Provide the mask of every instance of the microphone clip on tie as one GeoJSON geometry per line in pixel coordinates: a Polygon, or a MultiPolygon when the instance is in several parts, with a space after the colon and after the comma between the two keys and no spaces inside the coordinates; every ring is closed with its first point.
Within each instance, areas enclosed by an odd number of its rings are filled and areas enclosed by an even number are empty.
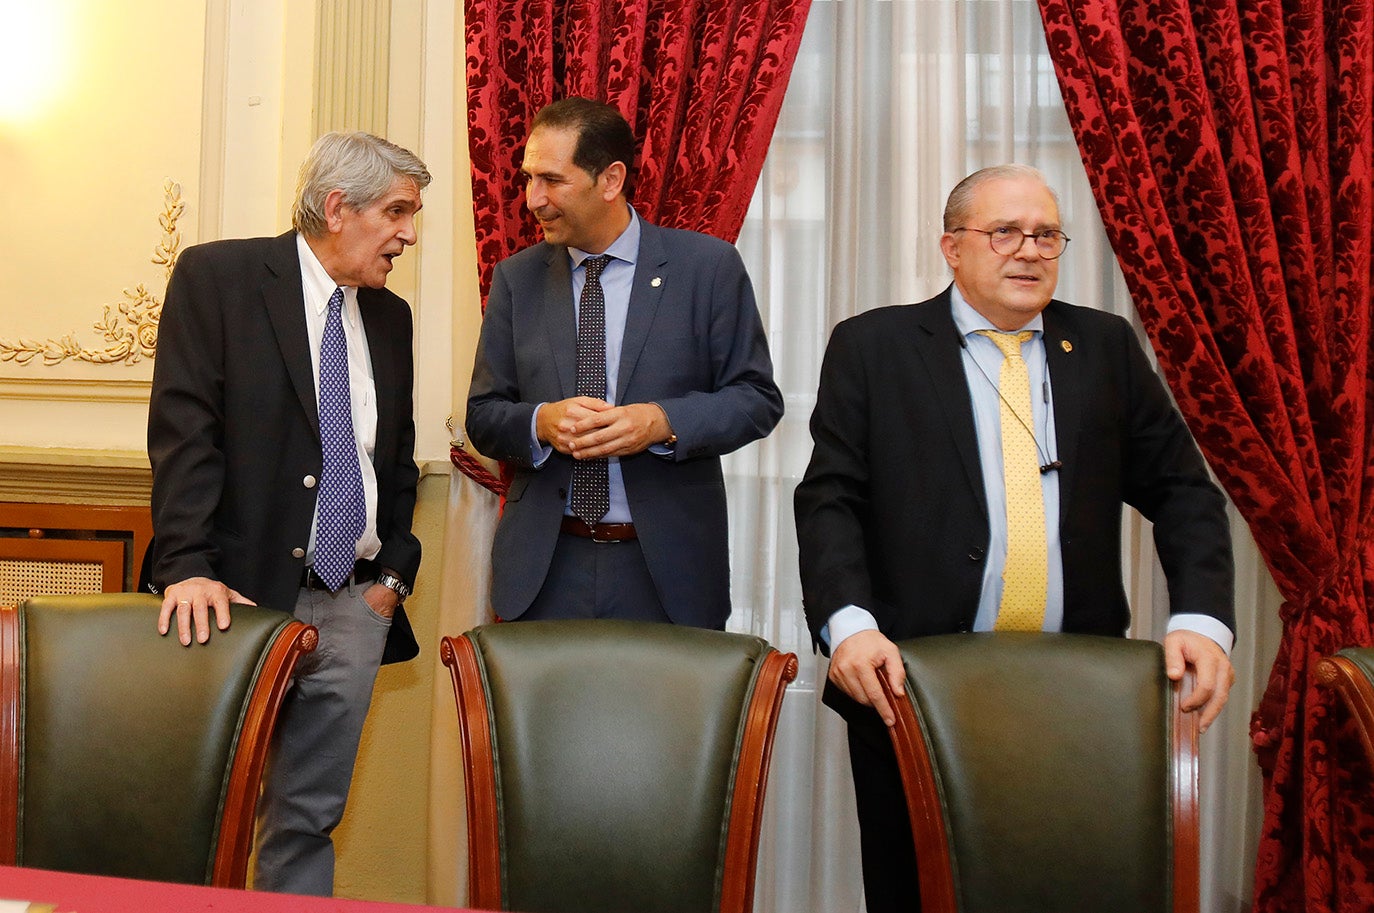
{"type": "MultiPolygon", "coordinates": [[[[1042,476],[1059,470],[1063,467],[1062,460],[1049,459],[1049,454],[1045,452],[1031,427],[1006,399],[1003,395],[998,384],[994,383],[977,359],[973,358],[974,367],[996,393],[1000,402],[1006,406],[1021,427],[1030,437],[1038,456],[1047,460],[1037,468],[1042,476]]],[[[1045,403],[1049,404],[1049,381],[1047,376],[1042,382],[1042,393],[1045,403]]],[[[961,347],[967,351],[969,347],[964,336],[956,330],[956,337],[961,347]]]]}

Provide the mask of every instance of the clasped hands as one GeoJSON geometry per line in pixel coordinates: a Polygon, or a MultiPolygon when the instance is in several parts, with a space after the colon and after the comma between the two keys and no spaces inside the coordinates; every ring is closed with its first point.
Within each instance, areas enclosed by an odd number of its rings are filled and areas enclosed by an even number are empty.
{"type": "Polygon", "coordinates": [[[580,460],[607,457],[624,457],[642,452],[652,445],[667,440],[671,434],[671,428],[663,408],[653,403],[636,403],[617,406],[592,397],[581,396],[543,404],[539,409],[536,420],[536,434],[538,438],[560,452],[580,460]]]}

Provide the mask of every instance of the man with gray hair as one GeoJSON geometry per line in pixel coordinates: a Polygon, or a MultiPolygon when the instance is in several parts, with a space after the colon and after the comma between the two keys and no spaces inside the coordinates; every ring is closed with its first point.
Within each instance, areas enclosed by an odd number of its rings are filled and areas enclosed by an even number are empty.
{"type": "Polygon", "coordinates": [[[170,280],[162,313],[149,412],[148,449],[153,470],[151,583],[164,597],[157,625],[163,636],[173,629],[187,648],[230,626],[232,603],[259,603],[287,610],[320,630],[319,647],[302,661],[281,713],[260,803],[256,889],[327,896],[333,892],[334,852],[330,835],[343,813],[363,725],[379,664],[412,658],[419,650],[400,604],[410,592],[420,562],[420,543],[411,531],[418,475],[414,459],[412,320],[407,303],[384,288],[395,258],[416,241],[415,219],[431,175],[411,152],[367,133],[330,133],[318,139],[301,168],[291,230],[277,237],[218,241],[190,247],[181,255],[170,280]]]}

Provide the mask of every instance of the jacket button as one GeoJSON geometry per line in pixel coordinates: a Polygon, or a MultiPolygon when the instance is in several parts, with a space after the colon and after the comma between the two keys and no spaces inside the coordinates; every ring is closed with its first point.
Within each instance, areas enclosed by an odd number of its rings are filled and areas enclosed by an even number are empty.
{"type": "Polygon", "coordinates": [[[293,549],[291,553],[293,558],[301,559],[305,557],[305,550],[299,547],[293,549]]]}
{"type": "Polygon", "coordinates": [[[305,475],[302,481],[305,488],[310,489],[314,488],[317,483],[316,477],[312,475],[305,475]]]}
{"type": "Polygon", "coordinates": [[[977,562],[982,560],[985,554],[985,550],[981,547],[973,547],[968,554],[969,560],[977,562]]]}
{"type": "Polygon", "coordinates": [[[562,500],[566,501],[567,497],[567,490],[564,488],[560,488],[558,491],[558,497],[562,500]]]}

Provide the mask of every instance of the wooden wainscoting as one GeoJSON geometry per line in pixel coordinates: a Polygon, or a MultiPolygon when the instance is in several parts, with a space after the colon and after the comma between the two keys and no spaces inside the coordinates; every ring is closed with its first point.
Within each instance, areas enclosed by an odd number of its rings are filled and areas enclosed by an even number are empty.
{"type": "Polygon", "coordinates": [[[28,596],[83,593],[130,591],[136,588],[139,571],[153,531],[148,507],[125,506],[0,502],[0,605],[12,605],[28,596]]]}

